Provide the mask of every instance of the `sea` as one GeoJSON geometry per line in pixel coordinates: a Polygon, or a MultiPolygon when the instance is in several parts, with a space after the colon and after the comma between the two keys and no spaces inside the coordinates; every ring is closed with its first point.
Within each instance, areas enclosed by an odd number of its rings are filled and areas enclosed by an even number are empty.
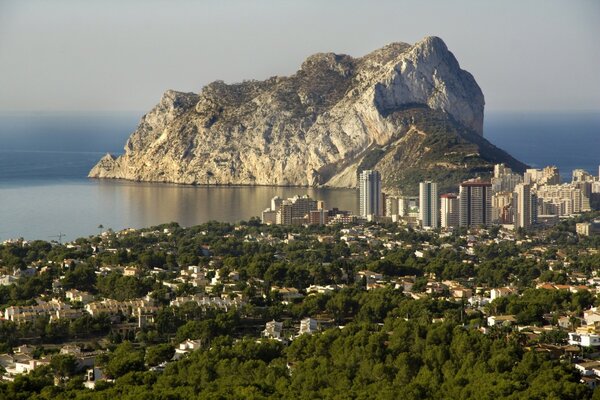
{"type": "MultiPolygon", "coordinates": [[[[305,194],[324,200],[329,206],[358,212],[358,193],[352,189],[312,189],[288,187],[194,186],[87,179],[87,173],[105,153],[121,154],[126,140],[139,122],[141,113],[79,114],[15,114],[0,114],[0,241],[17,238],[65,241],[96,234],[107,229],[141,228],[172,222],[185,226],[192,226],[211,220],[236,222],[257,216],[268,206],[273,196],[288,197],[305,194]]],[[[493,143],[532,167],[557,165],[564,180],[569,180],[573,169],[582,168],[597,176],[600,162],[600,113],[582,112],[578,113],[487,113],[483,135],[493,143]]]]}

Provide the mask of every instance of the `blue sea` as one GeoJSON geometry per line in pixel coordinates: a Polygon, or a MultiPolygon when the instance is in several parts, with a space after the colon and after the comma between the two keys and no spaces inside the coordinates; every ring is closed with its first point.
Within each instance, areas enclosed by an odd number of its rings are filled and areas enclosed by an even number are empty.
{"type": "MultiPolygon", "coordinates": [[[[141,113],[115,113],[117,114],[72,115],[24,114],[0,115],[0,240],[19,237],[48,240],[65,233],[64,241],[98,233],[99,224],[116,230],[128,227],[138,228],[175,221],[184,226],[195,225],[212,219],[233,222],[260,215],[261,210],[267,207],[271,197],[308,193],[325,200],[328,205],[357,212],[358,208],[356,190],[332,189],[311,189],[264,187],[198,187],[175,185],[91,180],[86,177],[89,170],[107,152],[120,154],[127,139],[139,121],[141,113]]],[[[572,169],[583,168],[597,176],[600,162],[600,113],[555,113],[549,114],[487,113],[483,135],[493,143],[533,167],[558,166],[564,179],[569,179],[572,169]]]]}

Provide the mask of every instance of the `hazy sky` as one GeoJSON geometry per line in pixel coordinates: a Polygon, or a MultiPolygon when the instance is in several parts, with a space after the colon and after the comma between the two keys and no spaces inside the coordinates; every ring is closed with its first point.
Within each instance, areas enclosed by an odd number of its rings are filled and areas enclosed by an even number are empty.
{"type": "Polygon", "coordinates": [[[0,0],[0,111],[80,111],[147,110],[156,104],[164,90],[199,91],[203,85],[218,79],[230,82],[294,73],[308,54],[329,51],[360,56],[395,40],[413,43],[428,35],[441,36],[464,68],[472,73],[484,92],[487,111],[515,110],[532,111],[572,110],[600,110],[600,0],[494,1],[360,1],[266,1],[148,1],[105,0],[101,1],[52,1],[0,0]]]}

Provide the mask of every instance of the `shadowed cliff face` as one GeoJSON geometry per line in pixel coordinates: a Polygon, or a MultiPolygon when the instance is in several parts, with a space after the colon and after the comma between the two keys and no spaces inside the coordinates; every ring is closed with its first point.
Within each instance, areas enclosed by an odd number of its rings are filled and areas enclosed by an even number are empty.
{"type": "Polygon", "coordinates": [[[482,136],[484,101],[483,94],[471,74],[460,69],[458,62],[440,38],[428,37],[412,46],[404,43],[393,43],[360,58],[330,53],[310,55],[297,73],[289,77],[274,77],[267,80],[228,84],[218,81],[209,84],[198,94],[167,91],[157,106],[144,116],[125,146],[125,154],[117,158],[107,155],[90,172],[89,177],[197,184],[245,184],[355,187],[359,170],[368,167],[380,169],[386,186],[407,192],[413,190],[412,176],[434,177],[442,164],[453,171],[449,185],[467,177],[489,171],[493,162],[505,162],[517,170],[523,169],[523,165],[487,142],[482,136]],[[427,146],[432,140],[450,147],[427,146]],[[405,170],[414,171],[406,177],[405,170]]]}

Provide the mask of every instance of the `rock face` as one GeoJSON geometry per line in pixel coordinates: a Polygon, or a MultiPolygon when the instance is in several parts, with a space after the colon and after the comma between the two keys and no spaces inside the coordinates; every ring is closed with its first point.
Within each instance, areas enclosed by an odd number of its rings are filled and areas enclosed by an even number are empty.
{"type": "Polygon", "coordinates": [[[365,168],[380,169],[386,188],[412,193],[419,179],[445,179],[444,184],[450,186],[467,177],[489,173],[494,162],[504,162],[516,170],[523,170],[525,166],[483,139],[484,96],[472,75],[460,68],[458,62],[440,38],[428,37],[415,44],[393,43],[360,58],[330,53],[311,55],[291,77],[273,77],[267,80],[228,84],[218,81],[209,84],[198,94],[167,91],[155,108],[145,115],[125,146],[125,153],[117,158],[107,154],[90,172],[89,177],[192,184],[228,184],[356,187],[358,173],[365,168]]]}

